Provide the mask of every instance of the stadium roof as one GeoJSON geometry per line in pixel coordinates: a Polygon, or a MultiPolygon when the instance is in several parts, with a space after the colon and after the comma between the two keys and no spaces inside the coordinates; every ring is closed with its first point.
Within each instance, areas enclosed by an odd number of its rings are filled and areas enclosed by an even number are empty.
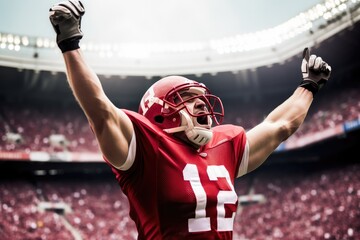
{"type": "MultiPolygon", "coordinates": [[[[224,1],[218,0],[153,0],[149,1],[143,0],[107,0],[99,1],[82,0],[85,6],[86,12],[82,25],[85,33],[86,39],[90,41],[102,41],[109,40],[121,42],[155,42],[200,41],[231,36],[236,34],[256,31],[275,26],[306,10],[316,4],[323,1],[317,0],[303,0],[299,1],[277,0],[273,1],[259,0],[248,1],[244,0],[228,0],[224,1]]],[[[0,32],[5,32],[32,36],[53,38],[54,34],[48,19],[48,11],[52,4],[59,2],[55,0],[38,0],[34,1],[14,0],[9,1],[0,0],[0,32]]]]}
{"type": "MultiPolygon", "coordinates": [[[[312,47],[346,28],[350,27],[360,19],[360,0],[287,1],[283,0],[271,1],[250,1],[236,0],[222,1],[218,0],[176,1],[172,0],[134,1],[117,1],[113,0],[99,1],[84,1],[86,13],[82,24],[85,35],[81,43],[83,49],[95,71],[100,74],[126,76],[162,76],[172,74],[215,74],[226,71],[238,71],[281,63],[302,52],[303,47],[312,47]]],[[[33,2],[16,0],[9,2],[0,0],[0,65],[24,69],[46,70],[56,72],[64,72],[65,68],[60,52],[54,41],[55,37],[48,19],[48,9],[55,1],[38,0],[35,7],[33,2]]]]}

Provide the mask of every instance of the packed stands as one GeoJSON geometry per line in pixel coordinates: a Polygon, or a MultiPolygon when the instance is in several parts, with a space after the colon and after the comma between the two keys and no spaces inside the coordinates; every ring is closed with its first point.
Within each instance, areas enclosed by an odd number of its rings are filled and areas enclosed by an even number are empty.
{"type": "MultiPolygon", "coordinates": [[[[257,193],[264,196],[265,201],[241,203],[235,222],[234,239],[268,240],[275,239],[297,240],[304,239],[360,239],[360,174],[360,165],[353,163],[331,163],[326,166],[306,163],[295,165],[277,165],[261,168],[237,180],[235,186],[239,196],[246,196],[250,198],[257,193]]],[[[137,234],[134,223],[130,219],[128,214],[129,208],[128,202],[114,179],[110,174],[106,177],[94,176],[69,177],[60,175],[51,177],[35,176],[29,178],[5,179],[0,180],[0,234],[2,240],[25,239],[81,239],[86,240],[113,239],[136,240],[137,234]],[[40,208],[44,203],[48,203],[47,207],[40,208]]]]}
{"type": "Polygon", "coordinates": [[[98,152],[99,150],[97,143],[86,119],[84,115],[78,108],[74,107],[70,108],[41,106],[41,107],[23,105],[23,104],[15,106],[9,104],[3,107],[2,112],[2,116],[3,120],[1,125],[2,133],[2,137],[0,146],[0,150],[11,151],[21,150],[26,152],[37,151],[52,152],[63,151],[86,152],[98,152]],[[10,132],[17,133],[22,137],[19,141],[8,141],[5,134],[10,132]],[[57,144],[52,144],[50,136],[64,136],[64,141],[57,144]]]}
{"type": "Polygon", "coordinates": [[[360,165],[345,165],[341,166],[338,164],[326,167],[302,164],[307,167],[301,166],[292,167],[288,166],[276,169],[265,169],[268,171],[262,171],[254,177],[252,188],[253,194],[260,193],[266,197],[266,202],[257,204],[246,205],[242,207],[236,221],[235,228],[237,237],[234,239],[254,239],[258,240],[273,239],[358,239],[360,235],[360,176],[358,173],[360,169],[360,165]]]}
{"type": "MultiPolygon", "coordinates": [[[[2,108],[2,119],[0,127],[2,138],[0,141],[0,151],[22,151],[26,152],[37,151],[49,152],[48,153],[65,151],[72,152],[83,152],[99,153],[99,148],[94,136],[84,115],[78,107],[50,107],[45,105],[38,107],[22,104],[14,106],[7,104],[2,108]],[[17,134],[22,138],[12,140],[7,137],[6,133],[13,133],[17,134]],[[57,136],[63,136],[64,140],[60,139],[55,145],[50,138],[57,136]]],[[[342,124],[349,121],[360,119],[360,100],[359,89],[355,89],[345,90],[335,95],[320,99],[317,99],[316,105],[311,110],[304,123],[298,131],[288,141],[295,141],[305,136],[313,135],[313,133],[339,128],[342,132],[342,124]]],[[[269,111],[264,109],[259,108],[246,104],[242,105],[241,104],[227,108],[225,122],[240,125],[247,129],[249,129],[260,123],[269,111]]]]}

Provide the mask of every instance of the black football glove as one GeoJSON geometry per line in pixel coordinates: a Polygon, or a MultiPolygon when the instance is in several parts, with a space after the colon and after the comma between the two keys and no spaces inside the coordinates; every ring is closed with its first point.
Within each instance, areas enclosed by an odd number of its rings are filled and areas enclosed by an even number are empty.
{"type": "Polygon", "coordinates": [[[303,58],[301,66],[302,75],[303,79],[299,86],[307,89],[315,95],[327,82],[330,76],[331,71],[331,67],[326,62],[322,60],[322,58],[315,55],[310,55],[310,52],[308,48],[305,48],[303,52],[303,58]]]}
{"type": "Polygon", "coordinates": [[[84,15],[85,11],[84,7],[80,1],[76,0],[69,0],[60,2],[52,6],[49,11],[49,18],[52,25],[57,35],[57,39],[56,37],[57,44],[63,53],[67,51],[75,50],[79,48],[79,40],[83,37],[83,33],[81,30],[81,17],[84,15]]]}

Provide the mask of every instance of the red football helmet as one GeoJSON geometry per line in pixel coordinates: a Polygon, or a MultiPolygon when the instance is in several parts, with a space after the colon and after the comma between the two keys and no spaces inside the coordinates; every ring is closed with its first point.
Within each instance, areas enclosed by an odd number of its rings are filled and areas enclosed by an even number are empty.
{"type": "Polygon", "coordinates": [[[201,128],[205,118],[210,124],[214,121],[217,125],[222,122],[224,115],[224,111],[222,103],[219,97],[211,94],[209,90],[204,84],[179,76],[168,76],[154,83],[146,92],[141,100],[138,112],[143,115],[156,125],[168,132],[179,132],[171,129],[177,129],[180,131],[186,131],[186,127],[194,128],[201,128]],[[206,111],[199,114],[195,114],[186,107],[185,102],[192,101],[197,98],[200,99],[204,102],[206,111]],[[193,96],[184,100],[182,96],[183,92],[189,92],[193,96]],[[187,120],[191,118],[199,119],[194,123],[196,124],[190,123],[186,124],[187,120]],[[184,121],[184,114],[187,115],[184,121]]]}

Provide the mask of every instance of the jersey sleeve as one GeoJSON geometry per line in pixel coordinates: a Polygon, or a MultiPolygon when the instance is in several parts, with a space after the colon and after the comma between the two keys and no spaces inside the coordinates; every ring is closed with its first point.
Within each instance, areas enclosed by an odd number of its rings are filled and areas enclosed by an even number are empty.
{"type": "Polygon", "coordinates": [[[250,149],[249,148],[249,144],[247,139],[245,130],[241,127],[237,126],[233,126],[234,128],[233,133],[234,131],[234,150],[236,155],[236,159],[239,161],[237,167],[237,174],[235,175],[237,178],[246,174],[247,172],[248,167],[249,153],[250,149]]]}
{"type": "MultiPolygon", "coordinates": [[[[134,127],[134,133],[133,138],[134,142],[131,143],[129,150],[129,154],[124,167],[125,168],[119,169],[124,171],[128,170],[135,164],[141,164],[141,161],[145,161],[143,159],[144,156],[156,156],[156,153],[158,146],[159,139],[165,134],[162,130],[153,124],[146,118],[139,114],[128,110],[122,110],[125,112],[132,122],[134,127]]],[[[146,158],[149,159],[156,159],[154,158],[146,158]]]]}
{"type": "Polygon", "coordinates": [[[250,150],[248,141],[246,139],[245,146],[241,159],[241,160],[238,172],[237,177],[240,177],[246,174],[248,170],[249,158],[249,156],[250,150]]]}

